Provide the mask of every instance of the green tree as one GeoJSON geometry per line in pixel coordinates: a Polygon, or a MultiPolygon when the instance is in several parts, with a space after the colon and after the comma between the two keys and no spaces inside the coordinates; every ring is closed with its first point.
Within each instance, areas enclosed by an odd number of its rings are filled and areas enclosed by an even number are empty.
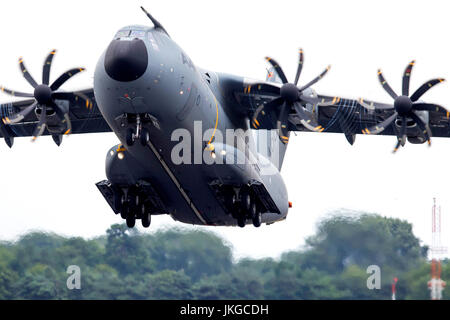
{"type": "Polygon", "coordinates": [[[189,232],[178,230],[158,232],[147,240],[145,241],[151,253],[151,255],[157,262],[157,268],[160,270],[168,269],[173,270],[182,270],[196,282],[201,276],[209,276],[218,274],[232,268],[232,254],[230,246],[225,244],[223,240],[211,233],[206,232],[194,231],[189,232]]]}
{"type": "Polygon", "coordinates": [[[15,286],[16,298],[23,299],[35,299],[39,300],[56,299],[61,298],[62,280],[50,266],[41,264],[36,264],[25,272],[24,276],[19,279],[15,286]]]}
{"type": "Polygon", "coordinates": [[[116,269],[122,276],[134,273],[144,273],[153,271],[154,269],[155,261],[151,259],[149,251],[145,248],[142,238],[137,231],[128,229],[125,224],[120,225],[116,224],[111,226],[111,228],[107,230],[107,240],[105,254],[105,261],[116,269]]]}
{"type": "Polygon", "coordinates": [[[149,298],[154,299],[192,299],[191,284],[191,279],[181,271],[165,270],[150,276],[148,283],[150,294],[149,298]]]}

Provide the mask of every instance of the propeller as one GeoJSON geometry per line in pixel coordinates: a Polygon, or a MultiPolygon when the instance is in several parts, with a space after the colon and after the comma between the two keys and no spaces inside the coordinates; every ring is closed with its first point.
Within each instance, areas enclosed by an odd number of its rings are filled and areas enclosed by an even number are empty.
{"type": "MultiPolygon", "coordinates": [[[[28,71],[25,66],[23,58],[19,58],[19,65],[23,75],[26,80],[34,89],[34,93],[27,93],[11,90],[4,87],[0,87],[1,91],[7,94],[17,97],[34,98],[34,101],[28,106],[19,112],[9,117],[2,118],[4,124],[14,124],[20,122],[29,114],[34,110],[37,114],[39,121],[33,132],[32,142],[43,134],[48,124],[50,114],[55,114],[62,125],[61,134],[66,135],[70,133],[72,128],[68,112],[68,108],[55,103],[55,100],[70,100],[75,98],[76,94],[69,92],[62,92],[58,91],[63,84],[75,75],[86,70],[83,68],[74,68],[67,71],[62,74],[49,86],[50,74],[52,63],[56,50],[52,50],[48,55],[44,63],[42,75],[42,84],[38,84],[28,71]]],[[[58,146],[61,142],[61,137],[55,141],[58,146]]]]}
{"type": "Polygon", "coordinates": [[[310,112],[303,105],[307,103],[314,104],[329,105],[337,103],[340,99],[335,97],[332,101],[310,96],[303,93],[309,88],[323,78],[330,68],[330,65],[320,74],[312,80],[301,87],[297,86],[303,68],[304,60],[304,52],[300,48],[298,65],[294,83],[290,83],[279,64],[272,58],[266,57],[266,60],[271,64],[282,83],[281,87],[267,83],[260,83],[249,86],[245,89],[246,93],[250,93],[252,87],[256,86],[258,90],[276,95],[277,97],[270,101],[258,107],[253,115],[251,122],[254,129],[256,129],[262,126],[270,127],[271,125],[269,114],[275,111],[279,115],[276,124],[280,140],[286,145],[289,140],[288,120],[289,115],[292,110],[296,113],[299,118],[301,123],[309,130],[317,132],[321,132],[325,129],[316,123],[310,112]]]}
{"type": "Polygon", "coordinates": [[[383,88],[394,100],[394,104],[385,104],[365,101],[364,99],[360,99],[359,103],[365,108],[371,110],[390,110],[394,111],[389,117],[382,122],[370,128],[366,128],[362,130],[362,134],[378,134],[382,132],[388,127],[392,125],[397,137],[397,143],[393,151],[394,153],[398,150],[400,146],[404,146],[406,142],[407,130],[407,121],[410,119],[415,122],[422,132],[429,145],[431,145],[431,138],[432,134],[428,124],[417,115],[415,111],[430,111],[445,112],[449,116],[448,110],[439,105],[435,104],[425,103],[418,101],[427,91],[436,85],[445,81],[444,79],[440,78],[433,79],[426,82],[421,86],[411,95],[409,95],[411,73],[415,64],[414,60],[409,63],[404,72],[402,82],[402,95],[399,96],[392,88],[385,79],[381,70],[378,70],[378,78],[383,88]],[[401,124],[400,131],[396,128],[395,121],[397,118],[401,118],[401,124]]]}

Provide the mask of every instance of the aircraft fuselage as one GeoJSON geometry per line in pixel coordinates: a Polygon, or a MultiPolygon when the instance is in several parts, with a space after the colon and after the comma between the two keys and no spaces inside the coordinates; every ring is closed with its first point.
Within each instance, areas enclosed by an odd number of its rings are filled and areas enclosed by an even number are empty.
{"type": "MultiPolygon", "coordinates": [[[[107,152],[106,173],[111,190],[121,190],[122,198],[111,201],[115,212],[114,202],[123,203],[124,193],[139,192],[143,198],[149,192],[162,204],[159,208],[150,200],[153,214],[169,214],[176,220],[190,224],[211,225],[236,225],[238,213],[233,212],[243,210],[239,204],[244,193],[250,193],[258,210],[262,210],[262,223],[270,223],[285,219],[288,209],[287,191],[278,169],[269,161],[259,154],[246,117],[236,112],[237,103],[233,97],[227,95],[220,83],[222,79],[243,83],[244,79],[222,75],[197,68],[186,53],[170,38],[158,29],[139,26],[129,26],[121,29],[106,51],[100,58],[94,75],[94,89],[96,101],[103,116],[122,143],[107,152]],[[235,134],[230,143],[227,134],[235,134]]],[[[245,223],[251,222],[251,215],[246,215],[245,223]]]]}

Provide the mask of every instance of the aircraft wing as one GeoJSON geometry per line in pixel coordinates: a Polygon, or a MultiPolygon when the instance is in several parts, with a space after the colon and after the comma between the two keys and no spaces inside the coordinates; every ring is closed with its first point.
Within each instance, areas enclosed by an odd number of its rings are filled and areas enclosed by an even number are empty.
{"type": "MultiPolygon", "coordinates": [[[[52,126],[52,115],[48,114],[48,124],[47,129],[41,135],[60,135],[66,133],[74,134],[104,132],[110,132],[112,131],[104,119],[97,106],[94,94],[93,89],[87,89],[74,92],[69,97],[64,100],[55,100],[55,103],[68,110],[68,118],[71,124],[71,130],[67,133],[67,125],[62,131],[60,121],[55,119],[52,126]]],[[[0,136],[7,139],[9,138],[33,136],[33,132],[40,122],[35,112],[28,113],[20,122],[9,124],[7,120],[18,114],[36,101],[33,98],[9,103],[4,103],[0,105],[0,117],[4,120],[0,122],[0,136]]]]}
{"type": "Polygon", "coordinates": [[[443,107],[436,104],[422,102],[421,100],[413,101],[414,107],[413,112],[408,112],[405,117],[401,116],[394,107],[392,103],[382,103],[359,99],[359,100],[328,96],[318,95],[310,88],[295,101],[286,101],[279,93],[282,85],[264,82],[255,83],[244,80],[243,86],[238,90],[234,90],[234,95],[239,104],[245,108],[253,129],[279,129],[280,138],[285,144],[289,139],[289,131],[309,131],[339,133],[343,133],[352,145],[357,134],[376,134],[398,136],[403,146],[407,138],[410,143],[419,143],[430,142],[430,137],[450,137],[450,127],[449,112],[443,107]],[[405,128],[403,128],[403,119],[405,119],[405,128]]]}
{"type": "MultiPolygon", "coordinates": [[[[371,132],[367,132],[367,129],[372,128],[382,123],[390,117],[395,111],[391,109],[370,109],[366,107],[371,105],[373,101],[363,100],[366,106],[361,105],[361,100],[338,98],[340,100],[332,105],[326,105],[306,106],[316,118],[318,122],[325,129],[321,132],[328,132],[350,134],[369,134],[392,135],[397,135],[394,125],[388,126],[380,133],[371,132]]],[[[443,108],[436,108],[435,110],[427,111],[421,111],[423,118],[428,120],[428,126],[432,132],[432,136],[439,137],[450,137],[450,124],[448,112],[443,108]]],[[[308,129],[301,125],[297,113],[290,115],[290,122],[295,126],[291,129],[298,131],[308,131],[308,129]]],[[[331,101],[336,97],[332,97],[319,95],[318,98],[331,101]]],[[[411,129],[408,133],[415,133],[411,129]]],[[[382,103],[373,102],[377,105],[382,103]]]]}

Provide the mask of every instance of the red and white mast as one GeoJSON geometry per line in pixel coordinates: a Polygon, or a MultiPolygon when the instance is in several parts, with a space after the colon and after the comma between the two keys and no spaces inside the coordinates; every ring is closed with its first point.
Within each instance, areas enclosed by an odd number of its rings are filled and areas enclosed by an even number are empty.
{"type": "Polygon", "coordinates": [[[441,278],[441,264],[440,260],[441,256],[447,252],[447,247],[442,246],[441,241],[441,207],[436,205],[436,198],[433,198],[432,217],[432,235],[431,258],[431,280],[427,283],[431,294],[431,300],[442,300],[442,291],[444,290],[446,283],[441,278]]]}
{"type": "Polygon", "coordinates": [[[398,281],[398,279],[396,276],[393,280],[392,287],[392,300],[396,300],[396,285],[398,281]]]}

